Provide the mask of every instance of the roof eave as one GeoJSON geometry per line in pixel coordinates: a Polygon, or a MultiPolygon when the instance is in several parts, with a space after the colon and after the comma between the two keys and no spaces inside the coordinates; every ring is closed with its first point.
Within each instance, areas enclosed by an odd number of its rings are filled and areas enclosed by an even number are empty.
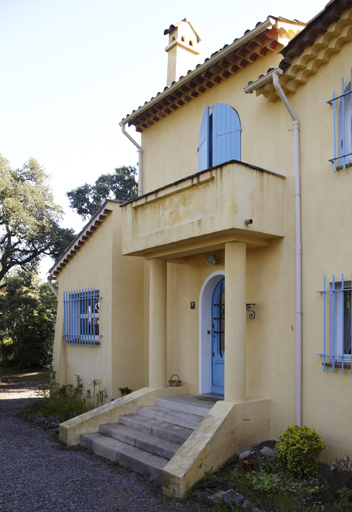
{"type": "Polygon", "coordinates": [[[113,212],[108,207],[108,203],[123,203],[123,201],[108,199],[106,199],[102,204],[98,211],[94,214],[88,222],[74,239],[68,246],[48,272],[49,276],[49,280],[56,279],[56,277],[67,264],[68,262],[92,235],[93,233],[105,219],[109,215],[113,212]]]}
{"type": "Polygon", "coordinates": [[[275,17],[269,16],[265,21],[259,24],[253,29],[244,34],[241,38],[237,39],[233,43],[210,58],[190,72],[184,77],[170,86],[164,89],[164,91],[135,111],[122,120],[119,124],[121,126],[126,124],[131,125],[136,118],[177,90],[211,67],[226,56],[234,51],[239,47],[243,45],[266,30],[271,28],[275,25],[276,21],[275,17]]]}

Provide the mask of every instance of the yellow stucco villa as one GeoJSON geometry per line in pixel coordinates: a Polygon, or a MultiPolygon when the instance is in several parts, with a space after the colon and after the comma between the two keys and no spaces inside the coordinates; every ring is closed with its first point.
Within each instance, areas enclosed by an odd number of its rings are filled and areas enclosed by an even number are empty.
{"type": "Polygon", "coordinates": [[[216,469],[241,448],[266,439],[277,439],[290,424],[306,425],[318,430],[327,446],[323,456],[329,461],[343,453],[352,455],[350,396],[352,392],[351,331],[352,244],[348,234],[348,219],[352,217],[352,203],[348,192],[352,182],[352,123],[351,90],[352,66],[352,0],[332,0],[307,24],[271,16],[197,66],[199,37],[187,18],[164,31],[168,38],[167,87],[120,122],[122,130],[139,149],[139,194],[136,200],[122,204],[108,199],[51,270],[50,278],[59,281],[59,301],[53,362],[60,383],[72,382],[78,373],[87,387],[90,379],[101,379],[113,402],[60,426],[60,438],[69,444],[79,443],[79,434],[96,433],[102,423],[113,423],[123,416],[133,414],[142,406],[154,406],[164,396],[171,402],[176,396],[208,397],[210,406],[189,438],[162,467],[161,478],[165,494],[179,497],[210,468],[216,469]],[[135,392],[118,400],[120,387],[129,386],[135,392]],[[142,134],[141,145],[134,141],[131,126],[142,134]],[[167,385],[175,373],[182,382],[180,386],[167,385]]]}

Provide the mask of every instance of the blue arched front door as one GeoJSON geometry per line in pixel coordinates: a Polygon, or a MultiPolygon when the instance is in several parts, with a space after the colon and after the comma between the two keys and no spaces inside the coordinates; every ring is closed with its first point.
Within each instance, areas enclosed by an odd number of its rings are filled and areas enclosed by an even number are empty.
{"type": "Polygon", "coordinates": [[[217,284],[214,290],[212,298],[212,371],[211,392],[224,395],[224,372],[225,350],[225,280],[223,277],[217,284]]]}

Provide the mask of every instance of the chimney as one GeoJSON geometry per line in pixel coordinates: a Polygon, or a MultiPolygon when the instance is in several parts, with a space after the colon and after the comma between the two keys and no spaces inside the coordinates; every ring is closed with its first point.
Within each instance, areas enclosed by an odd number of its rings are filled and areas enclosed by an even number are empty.
{"type": "Polygon", "coordinates": [[[199,54],[196,48],[197,45],[201,40],[193,28],[189,20],[185,17],[181,22],[170,25],[170,27],[164,31],[164,35],[169,35],[169,43],[165,50],[168,54],[167,86],[170,86],[174,81],[178,81],[181,76],[185,76],[189,70],[193,70],[196,66],[196,58],[199,54]]]}

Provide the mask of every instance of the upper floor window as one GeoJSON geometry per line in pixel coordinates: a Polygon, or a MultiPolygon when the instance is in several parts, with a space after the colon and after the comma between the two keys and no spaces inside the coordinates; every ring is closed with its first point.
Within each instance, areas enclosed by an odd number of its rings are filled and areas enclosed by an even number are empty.
{"type": "Polygon", "coordinates": [[[76,291],[67,291],[63,293],[64,313],[64,339],[66,344],[83,345],[93,346],[99,343],[99,322],[100,302],[99,291],[93,288],[76,291]]]}
{"type": "Polygon", "coordinates": [[[350,368],[352,374],[351,358],[351,281],[345,281],[343,274],[340,281],[336,281],[334,274],[331,281],[327,286],[326,277],[324,277],[324,290],[321,291],[324,295],[324,352],[318,355],[324,356],[323,363],[323,368],[325,372],[326,365],[333,367],[331,371],[335,371],[335,367],[340,367],[343,373],[346,366],[350,368]]]}
{"type": "Polygon", "coordinates": [[[352,120],[351,95],[352,67],[351,70],[351,80],[345,88],[344,79],[342,76],[341,94],[337,96],[334,90],[333,92],[333,98],[327,102],[333,106],[334,124],[334,158],[328,160],[334,163],[334,172],[336,172],[338,168],[346,169],[346,165],[352,164],[352,120]]]}
{"type": "Polygon", "coordinates": [[[199,136],[199,145],[197,149],[199,154],[198,159],[198,172],[222,164],[231,160],[241,160],[241,126],[240,119],[235,109],[228,105],[221,103],[216,103],[212,108],[206,107],[202,119],[199,136]]]}

